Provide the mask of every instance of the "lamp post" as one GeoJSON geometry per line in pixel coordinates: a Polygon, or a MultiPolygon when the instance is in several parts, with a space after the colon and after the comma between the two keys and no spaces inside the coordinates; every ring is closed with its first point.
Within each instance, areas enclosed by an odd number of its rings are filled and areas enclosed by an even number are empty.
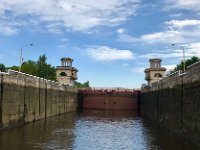
{"type": "MultiPolygon", "coordinates": [[[[22,47],[20,49],[20,60],[19,73],[21,71],[22,61],[22,47]]],[[[32,46],[33,46],[33,44],[29,44],[24,46],[23,47],[32,46]]]]}
{"type": "Polygon", "coordinates": [[[181,48],[182,49],[183,59],[183,72],[185,72],[186,68],[185,55],[185,50],[184,46],[176,44],[172,44],[172,46],[176,46],[181,48]]]}

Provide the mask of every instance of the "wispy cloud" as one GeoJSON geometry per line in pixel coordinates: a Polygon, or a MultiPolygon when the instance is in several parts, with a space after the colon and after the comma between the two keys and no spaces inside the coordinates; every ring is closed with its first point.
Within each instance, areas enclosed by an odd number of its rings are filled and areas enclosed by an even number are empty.
{"type": "Polygon", "coordinates": [[[182,13],[176,13],[174,14],[170,14],[169,16],[173,18],[177,18],[183,15],[182,13]]]}
{"type": "Polygon", "coordinates": [[[186,55],[191,56],[196,56],[200,57],[200,42],[196,42],[198,43],[190,43],[189,45],[185,45],[186,49],[186,55]]]}
{"type": "Polygon", "coordinates": [[[126,29],[122,28],[118,28],[120,29],[117,29],[117,33],[121,34],[126,32],[126,29]]]}
{"type": "Polygon", "coordinates": [[[162,52],[160,51],[152,53],[141,55],[140,54],[139,58],[149,58],[147,59],[154,58],[181,58],[182,56],[182,51],[181,50],[173,51],[167,50],[164,52],[165,51],[162,52]]]}
{"type": "Polygon", "coordinates": [[[127,34],[125,33],[126,34],[122,33],[124,34],[119,34],[119,38],[118,40],[122,42],[133,43],[142,43],[149,44],[166,43],[172,43],[182,41],[182,36],[180,32],[178,31],[165,31],[161,32],[157,32],[149,34],[146,34],[139,37],[135,37],[127,34]]]}
{"type": "Polygon", "coordinates": [[[130,35],[125,32],[118,32],[119,34],[119,41],[131,43],[137,43],[154,44],[158,44],[165,43],[163,44],[179,43],[180,41],[184,43],[196,42],[199,41],[200,35],[200,20],[171,20],[163,23],[163,31],[159,32],[156,32],[142,35],[138,37],[135,37],[130,35]]]}
{"type": "MultiPolygon", "coordinates": [[[[174,47],[174,48],[173,50],[173,46],[171,49],[168,49],[155,51],[152,53],[147,54],[138,56],[140,58],[149,58],[147,59],[154,58],[177,58],[182,59],[183,57],[183,49],[180,47],[174,47]]],[[[193,57],[191,56],[195,56],[200,57],[200,42],[196,43],[193,43],[182,45],[184,47],[185,55],[188,58],[193,57]]]]}
{"type": "Polygon", "coordinates": [[[181,28],[191,26],[199,26],[200,24],[200,20],[169,20],[171,21],[167,21],[165,24],[172,28],[181,28]]]}
{"type": "Polygon", "coordinates": [[[14,27],[6,26],[4,26],[0,25],[0,34],[8,36],[16,35],[19,31],[19,30],[14,27]]]}
{"type": "Polygon", "coordinates": [[[134,59],[134,54],[129,50],[121,50],[114,48],[113,48],[106,46],[94,46],[84,49],[85,56],[86,55],[87,55],[92,58],[98,61],[108,61],[121,60],[125,60],[134,59]]]}
{"type": "Polygon", "coordinates": [[[200,12],[200,1],[198,0],[165,0],[165,7],[167,10],[176,9],[189,10],[195,12],[200,15],[199,10],[200,12]]]}
{"type": "MultiPolygon", "coordinates": [[[[47,31],[56,33],[60,33],[60,29],[72,30],[79,31],[84,31],[95,27],[102,26],[114,26],[125,22],[130,16],[135,15],[141,0],[115,0],[109,1],[103,0],[92,0],[94,1],[87,0],[83,0],[79,1],[75,0],[67,0],[69,1],[61,0],[56,1],[54,0],[10,0],[11,1],[5,0],[1,0],[0,7],[0,18],[1,24],[4,24],[4,26],[9,27],[7,21],[12,22],[16,21],[19,22],[24,22],[26,23],[19,26],[15,26],[11,29],[17,28],[19,31],[21,26],[25,26],[30,27],[31,25],[31,21],[29,18],[36,21],[35,25],[39,25],[43,27],[47,31]]],[[[14,33],[14,31],[10,31],[10,35],[14,33]]]]}

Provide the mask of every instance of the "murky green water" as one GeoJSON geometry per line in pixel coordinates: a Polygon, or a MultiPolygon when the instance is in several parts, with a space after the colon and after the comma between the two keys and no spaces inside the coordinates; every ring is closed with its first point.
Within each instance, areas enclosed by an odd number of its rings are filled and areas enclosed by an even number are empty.
{"type": "Polygon", "coordinates": [[[132,112],[122,111],[109,112],[101,111],[86,111],[77,114],[71,113],[62,116],[50,118],[46,120],[37,121],[37,122],[28,124],[22,127],[16,127],[8,130],[0,131],[0,150],[190,150],[197,149],[194,145],[190,144],[186,141],[181,140],[167,131],[157,125],[153,125],[146,122],[142,119],[132,112]]]}

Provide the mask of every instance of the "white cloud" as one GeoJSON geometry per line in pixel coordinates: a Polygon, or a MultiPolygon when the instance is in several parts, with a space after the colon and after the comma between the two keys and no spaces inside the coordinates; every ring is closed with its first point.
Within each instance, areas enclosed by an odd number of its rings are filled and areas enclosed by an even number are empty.
{"type": "Polygon", "coordinates": [[[144,43],[148,44],[165,43],[176,43],[180,41],[182,41],[183,38],[182,37],[181,33],[178,31],[165,31],[161,32],[157,32],[149,34],[143,35],[139,37],[129,36],[131,35],[125,34],[119,34],[119,41],[123,42],[132,43],[144,43]]]}
{"type": "Polygon", "coordinates": [[[106,46],[95,46],[87,48],[84,50],[85,54],[94,59],[100,61],[106,61],[123,60],[127,60],[132,59],[134,58],[134,54],[129,50],[121,50],[114,48],[113,48],[106,46]]]}
{"type": "Polygon", "coordinates": [[[197,13],[198,14],[200,14],[199,12],[200,10],[200,1],[198,0],[165,0],[165,5],[166,9],[180,9],[193,11],[197,13]]]}
{"type": "Polygon", "coordinates": [[[120,34],[127,32],[126,31],[126,29],[122,28],[121,28],[116,31],[120,34]]]}
{"type": "Polygon", "coordinates": [[[200,57],[200,42],[196,42],[198,43],[190,43],[189,45],[185,45],[185,48],[186,56],[191,56],[189,57],[195,56],[200,57]]]}
{"type": "Polygon", "coordinates": [[[171,20],[169,21],[168,21],[163,24],[164,28],[164,31],[160,32],[156,32],[143,35],[136,37],[129,35],[126,33],[122,32],[118,32],[119,34],[119,40],[123,42],[134,43],[156,44],[160,44],[162,43],[166,44],[177,43],[181,43],[179,42],[186,43],[195,42],[199,41],[200,37],[200,20],[171,20]]]}
{"type": "Polygon", "coordinates": [[[181,28],[189,26],[199,26],[200,24],[200,20],[171,20],[165,23],[171,27],[176,28],[181,28]]]}
{"type": "Polygon", "coordinates": [[[171,64],[173,65],[163,65],[162,67],[166,68],[166,70],[167,72],[175,68],[176,66],[176,64],[171,64]]]}
{"type": "Polygon", "coordinates": [[[1,14],[0,16],[0,23],[1,21],[0,26],[0,34],[10,36],[18,34],[19,30],[18,27],[22,26],[22,25],[26,24],[23,20],[20,22],[19,22],[16,20],[12,20],[12,19],[10,20],[6,18],[1,18],[1,14]]]}
{"type": "Polygon", "coordinates": [[[141,36],[142,41],[146,42],[147,43],[172,43],[177,42],[182,40],[182,37],[180,32],[178,31],[162,31],[164,32],[159,32],[145,35],[141,36]]]}
{"type": "Polygon", "coordinates": [[[154,58],[181,58],[182,56],[182,51],[180,50],[173,51],[171,50],[167,50],[164,52],[165,51],[161,52],[162,51],[153,53],[151,53],[138,56],[141,58],[149,58],[147,59],[154,58]]]}
{"type": "MultiPolygon", "coordinates": [[[[41,0],[1,0],[0,7],[0,18],[1,24],[8,25],[7,22],[13,22],[16,20],[19,22],[25,22],[25,24],[21,24],[21,26],[26,26],[30,28],[32,20],[37,20],[37,24],[36,22],[35,25],[40,25],[48,31],[58,33],[60,32],[59,28],[64,28],[67,30],[84,31],[90,29],[94,27],[103,26],[112,26],[120,24],[125,22],[130,16],[135,15],[136,11],[141,0],[114,0],[110,1],[106,0],[72,0],[41,0]]],[[[20,28],[20,26],[15,26],[16,28],[20,28]]]]}
{"type": "Polygon", "coordinates": [[[169,16],[173,18],[175,18],[179,17],[183,15],[182,13],[178,13],[174,14],[170,14],[169,16]]]}
{"type": "Polygon", "coordinates": [[[19,30],[13,27],[5,26],[0,25],[0,34],[8,36],[16,35],[19,31],[19,30]]]}
{"type": "MultiPolygon", "coordinates": [[[[152,53],[141,55],[140,54],[139,58],[149,58],[147,59],[154,58],[177,58],[182,60],[183,58],[183,48],[176,46],[178,47],[174,47],[174,50],[172,46],[171,49],[161,50],[155,51],[152,53]]],[[[183,45],[180,45],[184,47],[184,51],[185,53],[186,59],[191,57],[194,56],[200,57],[200,42],[196,43],[192,43],[183,45]]]]}

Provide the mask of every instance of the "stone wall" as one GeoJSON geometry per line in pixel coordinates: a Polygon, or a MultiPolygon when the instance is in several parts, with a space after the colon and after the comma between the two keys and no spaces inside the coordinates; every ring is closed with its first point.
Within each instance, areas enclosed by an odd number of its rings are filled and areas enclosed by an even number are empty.
{"type": "Polygon", "coordinates": [[[181,137],[189,140],[196,143],[200,143],[200,62],[199,62],[187,68],[186,73],[182,74],[177,73],[171,76],[165,78],[158,83],[153,84],[152,87],[147,88],[142,90],[140,101],[140,105],[141,115],[155,121],[155,120],[159,122],[181,137]]]}
{"type": "Polygon", "coordinates": [[[60,83],[51,81],[41,78],[10,70],[8,73],[0,73],[0,128],[5,128],[26,123],[53,116],[76,110],[77,100],[77,90],[72,87],[61,85],[60,83]]]}

